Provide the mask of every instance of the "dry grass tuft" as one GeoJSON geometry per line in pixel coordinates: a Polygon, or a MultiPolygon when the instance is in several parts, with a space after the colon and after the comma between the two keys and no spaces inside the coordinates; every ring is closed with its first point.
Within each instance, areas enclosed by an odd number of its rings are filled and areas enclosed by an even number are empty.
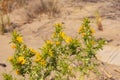
{"type": "Polygon", "coordinates": [[[97,10],[96,15],[96,23],[98,27],[98,30],[103,31],[103,29],[101,17],[99,12],[97,10]]]}
{"type": "Polygon", "coordinates": [[[31,2],[27,8],[27,13],[30,17],[34,17],[39,14],[45,14],[49,16],[50,17],[56,17],[60,12],[60,5],[58,0],[38,0],[31,2]],[[35,4],[32,4],[33,3],[35,4]]]}
{"type": "Polygon", "coordinates": [[[40,6],[42,12],[43,11],[44,13],[48,13],[50,16],[54,16],[55,14],[60,12],[58,1],[59,0],[43,0],[45,1],[41,0],[41,8],[40,6]]]}
{"type": "Polygon", "coordinates": [[[11,12],[15,9],[17,9],[24,6],[24,5],[28,4],[29,1],[32,1],[30,0],[1,0],[0,3],[0,10],[4,11],[6,8],[7,12],[11,12]]]}

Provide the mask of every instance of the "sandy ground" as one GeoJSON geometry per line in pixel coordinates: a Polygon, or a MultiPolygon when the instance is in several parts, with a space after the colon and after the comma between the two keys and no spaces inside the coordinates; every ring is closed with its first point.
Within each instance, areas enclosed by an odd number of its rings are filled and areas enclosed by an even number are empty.
{"type": "MultiPolygon", "coordinates": [[[[116,61],[112,59],[114,61],[112,62],[108,60],[105,58],[112,58],[107,56],[110,54],[108,53],[112,54],[115,52],[116,56],[118,54],[120,54],[120,31],[120,7],[119,0],[98,0],[100,1],[95,0],[91,0],[87,1],[88,0],[83,1],[75,0],[65,1],[67,0],[61,0],[63,6],[61,8],[61,14],[58,15],[60,16],[54,17],[49,17],[48,15],[44,14],[40,15],[38,14],[33,18],[29,18],[26,12],[26,9],[24,8],[17,9],[10,13],[10,17],[11,21],[12,22],[17,25],[16,30],[18,31],[23,35],[25,43],[30,47],[32,47],[36,49],[40,48],[41,46],[44,42],[44,40],[49,39],[51,34],[53,30],[53,24],[57,22],[62,22],[64,23],[65,31],[67,34],[73,37],[77,34],[77,31],[81,24],[81,20],[85,17],[89,17],[91,21],[91,25],[96,31],[96,35],[95,33],[96,38],[104,38],[108,41],[111,41],[104,48],[104,50],[99,52],[100,56],[100,60],[105,61],[103,62],[108,62],[109,64],[104,64],[106,65],[102,67],[105,67],[107,71],[109,71],[110,74],[115,77],[115,80],[120,80],[120,64],[119,62],[115,63],[116,61]],[[103,31],[99,31],[97,28],[96,22],[95,19],[95,13],[98,9],[102,18],[102,24],[104,29],[103,31]],[[112,65],[108,65],[110,64],[114,64],[112,65]],[[117,70],[117,71],[114,70],[118,69],[117,70]]],[[[0,35],[0,63],[4,63],[8,66],[5,68],[4,68],[0,66],[0,73],[7,72],[11,71],[11,66],[8,61],[8,57],[12,55],[14,51],[10,48],[10,44],[9,43],[11,40],[11,33],[5,33],[4,35],[0,35]]],[[[0,77],[0,80],[2,80],[2,77],[0,77]]],[[[107,80],[111,80],[113,79],[109,79],[107,80]]],[[[120,61],[119,57],[118,58],[120,61]]]]}

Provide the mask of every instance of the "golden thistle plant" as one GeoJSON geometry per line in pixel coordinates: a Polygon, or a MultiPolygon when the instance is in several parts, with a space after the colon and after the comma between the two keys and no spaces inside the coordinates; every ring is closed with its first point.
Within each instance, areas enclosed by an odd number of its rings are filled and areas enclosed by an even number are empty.
{"type": "MultiPolygon", "coordinates": [[[[12,64],[13,68],[16,72],[16,74],[20,75],[24,78],[26,78],[26,74],[28,78],[30,80],[44,80],[51,76],[53,71],[55,75],[53,78],[53,79],[58,80],[68,80],[73,78],[77,76],[76,75],[74,72],[80,72],[80,79],[83,80],[84,80],[84,76],[88,75],[91,72],[96,72],[97,60],[96,55],[96,51],[102,48],[102,47],[105,42],[104,40],[96,40],[94,36],[93,37],[94,32],[95,32],[93,28],[91,28],[89,24],[91,22],[86,18],[85,18],[78,32],[80,35],[79,37],[73,38],[65,34],[61,23],[58,23],[54,25],[55,30],[52,35],[51,38],[51,39],[45,41],[45,43],[40,50],[41,51],[37,51],[31,48],[27,47],[24,42],[22,36],[16,32],[13,32],[11,44],[11,48],[15,50],[14,54],[13,56],[9,58],[10,63],[12,64]]],[[[5,78],[4,80],[6,80],[5,78]]]]}

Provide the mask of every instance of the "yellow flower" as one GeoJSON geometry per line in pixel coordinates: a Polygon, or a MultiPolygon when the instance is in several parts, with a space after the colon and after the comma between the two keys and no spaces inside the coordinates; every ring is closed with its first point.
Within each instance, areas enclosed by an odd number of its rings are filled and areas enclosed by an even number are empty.
{"type": "Polygon", "coordinates": [[[14,45],[13,43],[11,46],[12,49],[15,49],[16,47],[15,43],[14,45]]]}
{"type": "Polygon", "coordinates": [[[70,37],[68,37],[65,39],[66,43],[70,43],[72,40],[72,38],[70,37]]]}
{"type": "Polygon", "coordinates": [[[41,61],[42,58],[41,57],[37,57],[35,60],[35,62],[37,62],[41,61]]]}
{"type": "Polygon", "coordinates": [[[36,54],[38,52],[33,49],[31,47],[30,50],[32,53],[32,54],[36,54]]]}
{"type": "Polygon", "coordinates": [[[57,23],[53,26],[58,27],[62,27],[62,23],[57,23]]]}
{"type": "Polygon", "coordinates": [[[36,52],[35,56],[37,57],[41,56],[39,52],[36,52]]]}
{"type": "Polygon", "coordinates": [[[8,59],[9,61],[13,60],[13,57],[9,57],[8,59]]]}
{"type": "Polygon", "coordinates": [[[45,42],[50,45],[53,43],[52,41],[48,40],[45,42]]]}
{"type": "Polygon", "coordinates": [[[48,47],[47,46],[46,42],[45,45],[44,43],[42,47],[44,48],[48,47]]]}
{"type": "Polygon", "coordinates": [[[20,43],[24,42],[23,41],[23,38],[19,36],[15,39],[20,43]]]}
{"type": "Polygon", "coordinates": [[[60,36],[64,39],[66,38],[66,34],[64,32],[60,32],[60,36]]]}
{"type": "Polygon", "coordinates": [[[44,66],[46,65],[46,63],[40,56],[36,58],[35,61],[36,63],[40,62],[39,63],[44,66]]]}
{"type": "Polygon", "coordinates": [[[91,32],[94,33],[95,33],[95,31],[92,27],[91,32]]]}
{"type": "Polygon", "coordinates": [[[82,37],[84,37],[86,34],[87,33],[82,33],[82,37]]]}
{"type": "Polygon", "coordinates": [[[42,59],[40,53],[37,52],[35,55],[36,57],[35,62],[38,62],[42,59]]]}
{"type": "Polygon", "coordinates": [[[56,37],[56,33],[53,33],[51,37],[54,38],[56,37]]]}
{"type": "Polygon", "coordinates": [[[78,33],[79,33],[83,30],[83,26],[82,26],[78,29],[78,33]]]}
{"type": "Polygon", "coordinates": [[[60,45],[60,42],[58,41],[55,42],[56,45],[60,45]]]}
{"type": "Polygon", "coordinates": [[[52,58],[53,55],[53,51],[51,50],[49,50],[49,54],[52,58]]]}
{"type": "Polygon", "coordinates": [[[18,76],[20,73],[20,72],[17,68],[16,73],[18,76]]]}
{"type": "Polygon", "coordinates": [[[24,56],[20,56],[19,58],[18,56],[18,63],[23,64],[21,65],[25,64],[26,60],[25,61],[24,56]]]}
{"type": "Polygon", "coordinates": [[[41,63],[42,66],[45,66],[46,64],[45,60],[42,59],[40,63],[41,63]]]}
{"type": "Polygon", "coordinates": [[[94,45],[95,43],[94,39],[93,41],[92,39],[91,44],[94,45]]]}

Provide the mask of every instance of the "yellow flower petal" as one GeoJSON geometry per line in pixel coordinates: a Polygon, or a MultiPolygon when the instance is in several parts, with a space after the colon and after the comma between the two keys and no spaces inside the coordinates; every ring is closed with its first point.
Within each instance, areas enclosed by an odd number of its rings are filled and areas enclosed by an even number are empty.
{"type": "Polygon", "coordinates": [[[60,36],[64,39],[66,38],[66,34],[64,32],[60,32],[60,36]]]}
{"type": "Polygon", "coordinates": [[[15,39],[20,43],[24,42],[23,41],[23,38],[19,36],[15,39]]]}
{"type": "Polygon", "coordinates": [[[41,54],[38,52],[36,52],[35,56],[37,57],[41,57],[41,54]]]}
{"type": "Polygon", "coordinates": [[[20,72],[17,68],[16,73],[18,76],[20,73],[20,72]]]}
{"type": "Polygon", "coordinates": [[[83,30],[83,26],[82,26],[78,29],[78,33],[79,33],[83,30]]]}
{"type": "Polygon", "coordinates": [[[60,42],[58,41],[55,42],[56,45],[60,45],[60,42]]]}
{"type": "Polygon", "coordinates": [[[36,57],[35,62],[37,62],[41,61],[41,57],[37,58],[36,57]]]}
{"type": "Polygon", "coordinates": [[[94,33],[95,33],[95,31],[92,27],[91,32],[94,33]]]}
{"type": "Polygon", "coordinates": [[[62,23],[57,23],[53,26],[58,27],[62,27],[62,23]]]}
{"type": "Polygon", "coordinates": [[[23,65],[23,63],[24,65],[26,61],[23,56],[19,56],[21,57],[18,57],[18,63],[23,65]]]}
{"type": "Polygon", "coordinates": [[[12,49],[15,49],[16,47],[15,43],[14,45],[13,43],[11,46],[12,49]]]}
{"type": "Polygon", "coordinates": [[[65,39],[66,43],[70,43],[72,40],[72,38],[70,37],[68,37],[65,39]]]}
{"type": "Polygon", "coordinates": [[[50,49],[48,54],[52,57],[53,55],[53,51],[51,50],[50,49]]]}
{"type": "Polygon", "coordinates": [[[56,33],[53,33],[51,37],[51,38],[55,38],[56,37],[56,33]]]}
{"type": "Polygon", "coordinates": [[[42,66],[45,66],[46,64],[45,60],[41,60],[41,62],[40,62],[42,66]]]}
{"type": "Polygon", "coordinates": [[[93,41],[92,39],[91,44],[94,45],[95,43],[94,39],[93,41]]]}
{"type": "Polygon", "coordinates": [[[87,33],[82,33],[82,37],[84,37],[86,34],[87,33]]]}
{"type": "Polygon", "coordinates": [[[46,43],[50,45],[51,44],[53,44],[53,42],[49,40],[47,40],[46,43]]]}
{"type": "Polygon", "coordinates": [[[33,53],[31,54],[36,54],[38,52],[33,49],[31,47],[29,50],[33,53]]]}
{"type": "Polygon", "coordinates": [[[9,57],[8,59],[9,61],[13,60],[13,57],[9,57]]]}
{"type": "Polygon", "coordinates": [[[22,65],[25,64],[26,60],[23,60],[21,63],[22,65]]]}

